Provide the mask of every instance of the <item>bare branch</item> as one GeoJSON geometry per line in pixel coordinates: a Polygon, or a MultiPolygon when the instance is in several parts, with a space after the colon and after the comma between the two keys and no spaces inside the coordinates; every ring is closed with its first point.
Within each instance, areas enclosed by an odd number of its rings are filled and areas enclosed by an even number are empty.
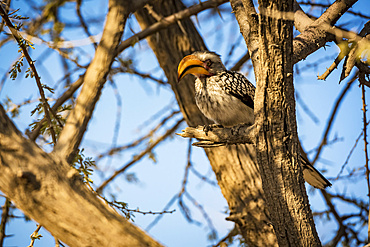
{"type": "Polygon", "coordinates": [[[315,163],[318,159],[324,146],[327,144],[327,138],[331,129],[333,123],[337,112],[342,101],[349,90],[354,81],[357,79],[357,75],[358,74],[354,75],[352,79],[348,82],[346,86],[342,91],[340,95],[337,99],[335,104],[333,108],[329,119],[326,126],[325,131],[320,144],[317,152],[314,159],[313,160],[312,164],[316,164],[315,163]]]}
{"type": "Polygon", "coordinates": [[[236,71],[240,70],[240,69],[243,65],[245,63],[250,59],[250,53],[248,52],[240,58],[234,65],[234,66],[229,69],[232,71],[236,71]]]}
{"type": "Polygon", "coordinates": [[[87,126],[106,80],[108,73],[117,53],[111,51],[116,51],[124,29],[126,20],[131,10],[131,8],[127,6],[131,4],[127,1],[109,0],[109,9],[106,22],[101,41],[98,46],[95,56],[93,60],[86,71],[84,78],[85,83],[77,100],[74,109],[72,110],[60,135],[57,145],[55,145],[54,152],[66,158],[68,162],[72,161],[79,145],[86,130],[87,126]]]}
{"type": "Polygon", "coordinates": [[[156,131],[163,127],[165,123],[179,113],[179,111],[174,111],[169,114],[169,115],[162,119],[160,123],[151,130],[145,135],[130,143],[126,145],[112,148],[106,152],[103,153],[98,156],[96,160],[97,161],[104,157],[109,155],[110,156],[127,149],[132,148],[137,146],[145,140],[153,136],[156,131]]]}
{"type": "Polygon", "coordinates": [[[81,13],[81,8],[82,0],[77,0],[76,3],[76,12],[80,22],[86,34],[90,39],[95,49],[97,48],[97,43],[94,39],[89,31],[88,27],[81,13]]]}
{"type": "Polygon", "coordinates": [[[10,199],[6,197],[5,200],[4,206],[2,208],[1,220],[0,229],[0,246],[3,246],[4,240],[6,238],[6,234],[5,229],[6,229],[6,225],[8,222],[9,215],[9,211],[11,203],[10,199]]]}
{"type": "MultiPolygon", "coordinates": [[[[310,2],[301,1],[297,3],[301,5],[308,5],[313,7],[317,7],[326,8],[330,7],[330,4],[326,4],[315,2],[310,1],[310,2]]],[[[361,13],[352,11],[353,10],[349,10],[345,12],[362,18],[369,19],[370,19],[370,16],[365,15],[361,13]]]]}
{"type": "Polygon", "coordinates": [[[31,238],[31,242],[29,246],[27,247],[33,247],[34,245],[35,240],[39,238],[39,233],[38,233],[42,226],[39,224],[35,230],[31,235],[30,238],[31,238]]]}
{"type": "MultiPolygon", "coordinates": [[[[359,135],[356,139],[354,144],[350,151],[349,152],[345,161],[341,167],[340,172],[339,170],[338,174],[335,179],[336,179],[336,180],[340,178],[340,176],[344,170],[344,169],[348,163],[351,156],[352,156],[353,152],[355,149],[360,139],[363,134],[363,130],[362,130],[359,135]]],[[[370,122],[366,123],[369,124],[370,122]]]]}
{"type": "Polygon", "coordinates": [[[199,126],[195,128],[191,127],[187,127],[183,132],[184,133],[176,134],[182,137],[189,138],[196,138],[201,141],[193,143],[194,146],[203,147],[216,147],[234,144],[239,144],[243,143],[254,144],[255,138],[254,125],[250,126],[251,125],[238,125],[231,128],[216,127],[212,127],[210,131],[205,131],[205,126],[199,126]]]}
{"type": "Polygon", "coordinates": [[[345,12],[355,3],[358,1],[356,0],[345,0],[343,1],[337,0],[316,20],[303,32],[295,38],[293,43],[294,49],[294,53],[293,62],[296,63],[304,59],[310,54],[322,47],[329,41],[335,39],[334,35],[329,34],[330,29],[343,14],[345,12]]]}
{"type": "Polygon", "coordinates": [[[349,51],[348,47],[346,44],[344,47],[340,46],[341,50],[339,54],[335,59],[331,66],[320,76],[318,76],[318,79],[321,80],[326,80],[326,79],[330,74],[331,72],[335,70],[343,58],[348,55],[349,51]]]}
{"type": "Polygon", "coordinates": [[[241,32],[247,45],[249,54],[252,61],[255,73],[256,78],[258,77],[258,73],[256,73],[259,69],[259,56],[258,49],[259,45],[258,26],[258,22],[257,13],[253,1],[249,0],[231,0],[230,3],[240,28],[240,32],[241,32]]]}
{"type": "MultiPolygon", "coordinates": [[[[370,180],[369,161],[368,147],[367,134],[367,125],[368,127],[366,112],[367,114],[367,108],[365,96],[365,87],[362,83],[361,87],[362,91],[362,97],[363,109],[362,107],[363,115],[363,132],[364,148],[365,162],[366,178],[367,182],[368,192],[369,202],[370,200],[370,180]]],[[[368,242],[370,239],[370,217],[368,220],[368,242]]],[[[360,77],[364,77],[364,75],[360,75],[360,77]]]]}
{"type": "Polygon", "coordinates": [[[228,1],[226,0],[208,0],[210,1],[203,2],[199,4],[195,5],[171,15],[164,18],[158,22],[148,27],[142,31],[136,34],[122,42],[118,47],[117,52],[120,53],[127,48],[134,45],[134,44],[143,39],[171,25],[176,24],[180,20],[187,18],[209,8],[213,8],[218,6],[228,1]]]}
{"type": "Polygon", "coordinates": [[[145,156],[147,154],[161,142],[174,132],[178,127],[184,120],[185,119],[180,119],[173,127],[168,130],[167,131],[167,132],[152,143],[143,151],[139,154],[134,156],[134,158],[128,163],[118,170],[101,184],[96,190],[100,194],[106,186],[117,176],[125,171],[135,163],[145,156]]]}

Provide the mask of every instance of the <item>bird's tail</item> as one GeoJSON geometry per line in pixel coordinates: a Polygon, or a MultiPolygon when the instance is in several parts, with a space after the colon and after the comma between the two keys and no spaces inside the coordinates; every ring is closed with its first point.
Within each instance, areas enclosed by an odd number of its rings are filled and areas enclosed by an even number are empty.
{"type": "Polygon", "coordinates": [[[314,187],[320,189],[324,189],[327,187],[332,185],[316,168],[312,166],[312,165],[306,158],[301,155],[301,162],[303,170],[303,176],[306,182],[307,182],[314,187]]]}

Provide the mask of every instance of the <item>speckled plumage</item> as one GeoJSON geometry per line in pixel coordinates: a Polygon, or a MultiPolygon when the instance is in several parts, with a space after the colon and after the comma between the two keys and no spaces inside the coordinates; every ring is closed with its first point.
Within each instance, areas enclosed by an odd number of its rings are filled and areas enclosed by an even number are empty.
{"type": "Polygon", "coordinates": [[[195,97],[197,105],[204,115],[208,118],[226,127],[229,127],[244,123],[253,124],[254,120],[253,104],[255,88],[242,74],[225,70],[218,73],[213,76],[197,78],[195,82],[196,95],[195,97]]]}

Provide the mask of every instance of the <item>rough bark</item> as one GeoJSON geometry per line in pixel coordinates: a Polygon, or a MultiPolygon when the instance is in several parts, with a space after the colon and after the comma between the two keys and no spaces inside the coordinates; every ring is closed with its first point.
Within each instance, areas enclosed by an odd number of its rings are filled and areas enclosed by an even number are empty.
{"type": "Polygon", "coordinates": [[[293,12],[293,0],[272,0],[268,1],[260,0],[259,4],[260,14],[259,25],[260,45],[259,49],[260,57],[259,75],[257,83],[255,106],[256,143],[257,159],[261,174],[263,187],[273,226],[280,246],[320,246],[321,244],[316,231],[305,188],[298,153],[298,141],[296,124],[293,79],[293,21],[283,18],[284,13],[293,12]]]}
{"type": "MultiPolygon", "coordinates": [[[[276,245],[276,238],[272,228],[269,224],[268,214],[265,205],[260,176],[255,161],[255,150],[253,145],[235,145],[228,147],[218,147],[205,150],[215,174],[222,192],[229,205],[230,215],[228,219],[236,222],[242,235],[249,246],[272,246],[276,245]]],[[[176,25],[172,26],[147,39],[148,42],[154,52],[172,87],[181,110],[189,126],[203,125],[210,122],[200,113],[195,103],[194,96],[194,78],[189,77],[177,84],[177,66],[180,60],[185,56],[197,50],[205,50],[206,48],[199,34],[190,20],[185,20],[176,25]]],[[[162,16],[167,16],[185,8],[180,1],[172,0],[154,2],[153,8],[156,13],[162,16]]],[[[143,29],[156,22],[156,21],[147,11],[143,10],[135,13],[136,18],[143,29]]]]}
{"type": "Polygon", "coordinates": [[[0,104],[0,190],[7,195],[20,210],[51,232],[53,236],[61,240],[70,246],[162,246],[118,213],[117,213],[99,199],[83,184],[77,171],[73,169],[61,158],[51,154],[46,153],[29,140],[23,137],[7,116],[4,110],[0,104]]]}

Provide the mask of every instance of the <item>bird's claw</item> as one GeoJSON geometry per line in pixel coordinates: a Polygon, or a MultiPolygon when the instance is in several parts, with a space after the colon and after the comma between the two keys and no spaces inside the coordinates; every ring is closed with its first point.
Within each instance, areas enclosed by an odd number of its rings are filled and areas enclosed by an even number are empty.
{"type": "Polygon", "coordinates": [[[203,126],[203,130],[206,134],[207,136],[208,134],[209,133],[207,132],[212,131],[213,128],[223,128],[223,126],[219,124],[211,124],[209,125],[207,124],[203,126]]]}

